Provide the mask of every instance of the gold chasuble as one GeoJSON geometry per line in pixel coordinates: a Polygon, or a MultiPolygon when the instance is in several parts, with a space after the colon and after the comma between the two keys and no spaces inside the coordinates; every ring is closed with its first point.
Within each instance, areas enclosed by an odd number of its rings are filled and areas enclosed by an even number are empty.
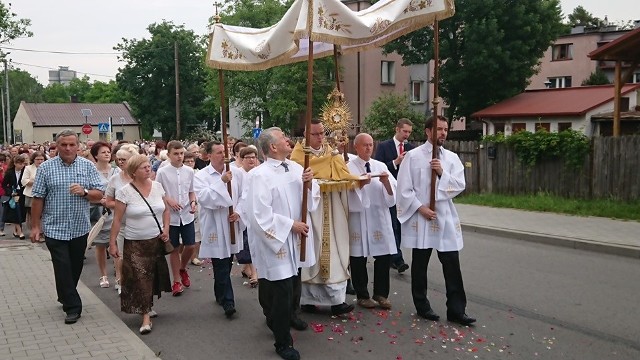
{"type": "MultiPolygon", "coordinates": [[[[316,264],[310,268],[301,268],[301,280],[308,284],[336,284],[344,282],[350,278],[348,269],[349,261],[349,244],[347,191],[356,185],[360,177],[350,173],[342,156],[334,152],[330,146],[326,144],[319,150],[310,149],[310,166],[320,187],[322,202],[316,211],[311,213],[311,224],[315,242],[316,264]]],[[[290,159],[304,166],[304,154],[303,144],[297,143],[292,152],[290,159]]],[[[318,300],[317,305],[325,305],[322,301],[318,300]]]]}

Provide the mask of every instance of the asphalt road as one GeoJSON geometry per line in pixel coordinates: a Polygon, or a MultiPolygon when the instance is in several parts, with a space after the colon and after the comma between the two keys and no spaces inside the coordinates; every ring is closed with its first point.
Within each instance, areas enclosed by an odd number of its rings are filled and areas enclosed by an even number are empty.
{"type": "MultiPolygon", "coordinates": [[[[390,360],[433,359],[640,359],[640,338],[638,300],[640,293],[640,263],[634,259],[477,234],[466,234],[461,259],[468,301],[467,313],[478,318],[477,326],[469,328],[454,325],[446,321],[434,322],[416,318],[410,295],[409,275],[399,275],[393,269],[390,299],[395,307],[389,312],[357,308],[350,316],[337,318],[326,314],[300,315],[312,325],[304,332],[292,331],[296,347],[304,359],[386,359],[390,360]]],[[[163,359],[279,359],[274,350],[272,336],[265,324],[257,298],[257,289],[250,289],[240,275],[240,268],[235,265],[232,276],[238,313],[232,320],[226,319],[220,307],[214,303],[212,291],[212,271],[209,263],[202,267],[190,266],[192,285],[181,297],[163,296],[154,307],[158,314],[151,334],[139,337],[163,359]]],[[[101,289],[98,285],[98,274],[92,249],[88,253],[82,279],[137,335],[140,322],[139,316],[125,314],[119,311],[119,300],[113,288],[101,289]]],[[[439,262],[434,254],[429,269],[429,296],[435,311],[446,319],[444,285],[439,262]]]]}

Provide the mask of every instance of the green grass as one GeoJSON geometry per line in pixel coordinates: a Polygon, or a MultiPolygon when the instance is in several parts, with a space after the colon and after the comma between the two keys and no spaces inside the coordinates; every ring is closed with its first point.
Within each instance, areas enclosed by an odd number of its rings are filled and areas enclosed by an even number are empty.
{"type": "Polygon", "coordinates": [[[512,195],[490,194],[467,194],[456,198],[456,203],[487,206],[501,208],[511,208],[525,210],[560,213],[581,216],[594,216],[618,219],[640,221],[640,201],[624,202],[612,199],[599,199],[595,200],[573,199],[564,198],[543,193],[532,195],[512,195]]]}

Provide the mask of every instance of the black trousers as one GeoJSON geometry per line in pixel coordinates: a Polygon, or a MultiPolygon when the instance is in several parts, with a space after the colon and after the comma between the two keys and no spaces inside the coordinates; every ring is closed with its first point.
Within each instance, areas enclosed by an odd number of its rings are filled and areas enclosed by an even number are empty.
{"type": "Polygon", "coordinates": [[[272,281],[262,278],[259,279],[258,293],[259,302],[263,310],[268,326],[272,331],[274,335],[275,341],[274,345],[277,349],[282,347],[291,346],[293,343],[290,331],[290,321],[295,317],[300,298],[301,282],[299,276],[295,276],[282,280],[272,281]],[[297,300],[294,299],[296,291],[297,291],[297,300]]]}
{"type": "Polygon", "coordinates": [[[77,289],[77,285],[80,278],[84,263],[84,255],[86,247],[88,234],[69,240],[59,240],[45,236],[45,243],[51,255],[57,292],[58,300],[63,306],[63,311],[68,314],[76,313],[80,314],[82,311],[82,302],[77,289]]]}
{"type": "MultiPolygon", "coordinates": [[[[374,256],[374,271],[373,294],[387,298],[390,290],[390,277],[389,272],[392,255],[382,255],[380,256],[374,256]]],[[[350,257],[351,279],[358,299],[368,299],[370,298],[368,290],[368,274],[366,266],[367,261],[367,257],[350,257]]]]}
{"type": "Polygon", "coordinates": [[[391,263],[397,266],[399,266],[405,263],[402,252],[401,247],[401,225],[397,217],[397,210],[396,206],[392,206],[394,207],[389,208],[392,222],[392,227],[394,234],[396,244],[397,252],[396,254],[391,255],[391,263]]]}
{"type": "MultiPolygon", "coordinates": [[[[449,316],[458,316],[465,313],[466,303],[466,297],[460,268],[459,255],[459,251],[443,252],[437,251],[438,257],[442,265],[444,280],[445,278],[447,314],[449,316]]],[[[412,249],[411,278],[411,288],[413,301],[417,311],[422,312],[428,311],[431,307],[427,295],[427,270],[430,257],[433,249],[412,249]]]]}
{"type": "Polygon", "coordinates": [[[212,263],[214,280],[214,295],[217,303],[223,306],[229,306],[227,305],[235,306],[234,295],[230,274],[232,265],[232,258],[222,258],[224,259],[211,258],[212,263]]]}

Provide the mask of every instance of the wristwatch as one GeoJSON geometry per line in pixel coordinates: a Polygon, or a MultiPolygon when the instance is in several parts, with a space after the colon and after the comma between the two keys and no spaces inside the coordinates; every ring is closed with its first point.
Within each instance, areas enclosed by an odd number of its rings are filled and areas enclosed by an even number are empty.
{"type": "Polygon", "coordinates": [[[83,193],[82,197],[84,197],[88,196],[89,192],[87,189],[84,189],[84,193],[83,193]]]}

